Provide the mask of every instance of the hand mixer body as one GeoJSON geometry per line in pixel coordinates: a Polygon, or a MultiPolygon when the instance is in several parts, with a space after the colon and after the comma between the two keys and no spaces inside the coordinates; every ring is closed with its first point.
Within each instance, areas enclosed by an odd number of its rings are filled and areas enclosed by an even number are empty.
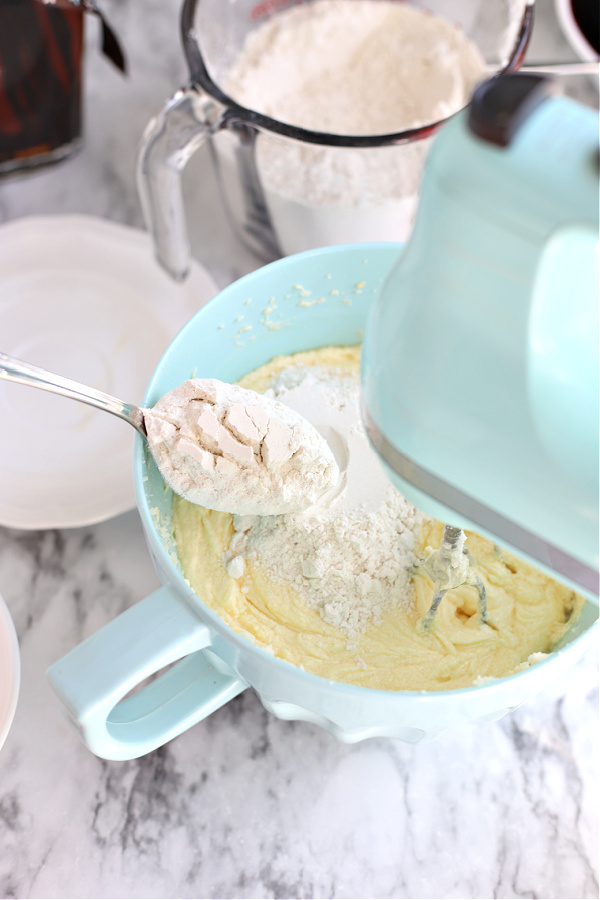
{"type": "Polygon", "coordinates": [[[448,523],[484,532],[590,596],[597,595],[598,537],[598,115],[565,98],[547,96],[525,115],[508,137],[504,128],[511,116],[500,117],[507,143],[503,147],[473,133],[467,112],[456,117],[438,136],[428,159],[414,231],[372,311],[365,335],[362,373],[364,418],[370,436],[396,486],[421,509],[448,523]]]}

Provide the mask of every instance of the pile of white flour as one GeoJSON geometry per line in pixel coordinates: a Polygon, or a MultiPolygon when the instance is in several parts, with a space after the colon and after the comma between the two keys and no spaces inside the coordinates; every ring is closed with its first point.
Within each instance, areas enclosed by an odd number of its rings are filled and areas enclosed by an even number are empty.
{"type": "Polygon", "coordinates": [[[359,633],[371,622],[377,622],[387,608],[410,603],[410,574],[414,563],[417,531],[424,516],[393,488],[368,442],[360,417],[358,376],[335,376],[315,367],[285,370],[268,393],[309,419],[327,439],[335,454],[344,478],[336,492],[327,495],[314,507],[299,514],[262,517],[235,516],[234,521],[235,532],[224,558],[230,576],[238,578],[243,576],[247,559],[254,560],[276,582],[291,584],[307,604],[318,611],[326,622],[344,630],[350,637],[359,633]]]}
{"type": "Polygon", "coordinates": [[[282,403],[238,386],[211,379],[191,379],[164,395],[152,408],[143,412],[149,447],[164,480],[175,492],[189,501],[212,509],[234,513],[266,516],[302,510],[314,503],[326,492],[338,484],[340,473],[329,445],[307,420],[282,403]]]}
{"type": "MultiPolygon", "coordinates": [[[[484,77],[485,63],[476,46],[458,29],[439,17],[394,0],[320,0],[289,8],[270,18],[249,34],[240,55],[225,77],[224,90],[240,104],[286,123],[317,131],[347,135],[374,135],[394,133],[438,121],[466,106],[474,85],[484,77]]],[[[429,139],[389,147],[360,149],[328,147],[279,138],[262,133],[257,143],[257,164],[273,221],[286,254],[325,244],[361,240],[406,240],[413,217],[423,164],[429,139]]]]}
{"type": "Polygon", "coordinates": [[[317,131],[347,135],[384,135],[435,122],[452,114],[468,101],[470,91],[485,70],[485,63],[475,45],[455,26],[439,17],[396,0],[321,0],[288,8],[249,33],[241,53],[227,75],[225,89],[232,97],[244,106],[286,123],[317,131]]]}

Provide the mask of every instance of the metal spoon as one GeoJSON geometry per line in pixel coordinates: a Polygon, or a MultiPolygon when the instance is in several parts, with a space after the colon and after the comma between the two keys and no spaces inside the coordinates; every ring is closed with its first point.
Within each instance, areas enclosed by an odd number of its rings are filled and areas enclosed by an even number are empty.
{"type": "Polygon", "coordinates": [[[124,420],[134,427],[143,437],[147,437],[144,419],[144,411],[138,407],[115,398],[101,391],[62,376],[51,373],[41,368],[14,358],[4,353],[0,353],[0,379],[6,380],[35,387],[69,398],[77,400],[110,413],[124,420]]]}
{"type": "Polygon", "coordinates": [[[275,399],[214,379],[192,379],[167,394],[150,410],[129,404],[98,390],[0,353],[0,378],[38,388],[82,402],[117,416],[132,425],[145,440],[164,481],[185,499],[209,508],[241,515],[276,515],[306,509],[340,482],[340,468],[326,439],[307,419],[275,399]],[[203,427],[208,435],[208,443],[202,441],[203,427]],[[162,404],[168,397],[167,412],[162,404]],[[249,471],[251,490],[247,489],[249,471]],[[206,419],[202,427],[198,417],[206,419]],[[220,401],[214,401],[220,391],[220,401]]]}

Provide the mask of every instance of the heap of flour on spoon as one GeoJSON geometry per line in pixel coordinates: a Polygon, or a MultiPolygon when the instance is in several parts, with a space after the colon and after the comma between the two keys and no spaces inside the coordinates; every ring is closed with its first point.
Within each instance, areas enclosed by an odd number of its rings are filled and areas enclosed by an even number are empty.
{"type": "Polygon", "coordinates": [[[306,419],[281,402],[235,385],[212,379],[191,379],[166,394],[150,409],[144,410],[144,421],[150,450],[165,482],[179,495],[192,502],[212,509],[243,515],[273,515],[300,511],[310,506],[337,484],[340,475],[338,466],[328,443],[306,419]]]}

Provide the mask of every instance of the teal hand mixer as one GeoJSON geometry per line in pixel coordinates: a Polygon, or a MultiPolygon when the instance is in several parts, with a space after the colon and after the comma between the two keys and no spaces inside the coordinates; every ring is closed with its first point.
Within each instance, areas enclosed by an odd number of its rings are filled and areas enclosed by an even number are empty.
{"type": "Polygon", "coordinates": [[[598,246],[599,166],[598,113],[554,92],[548,80],[518,73],[489,80],[476,90],[469,108],[445,125],[434,143],[425,172],[414,230],[370,313],[363,346],[363,413],[369,436],[396,486],[417,506],[456,529],[472,528],[511,548],[553,576],[592,598],[598,595],[598,246]]]}

